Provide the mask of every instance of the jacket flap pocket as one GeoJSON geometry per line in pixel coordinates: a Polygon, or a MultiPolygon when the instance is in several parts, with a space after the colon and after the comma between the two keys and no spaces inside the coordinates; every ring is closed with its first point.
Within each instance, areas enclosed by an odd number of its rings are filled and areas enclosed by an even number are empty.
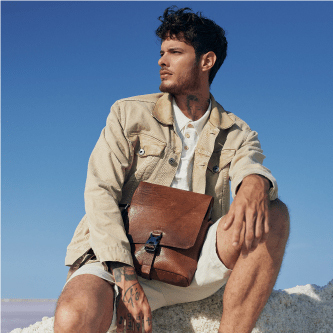
{"type": "Polygon", "coordinates": [[[145,135],[141,135],[140,138],[140,142],[137,148],[136,152],[140,157],[153,156],[160,156],[167,144],[154,138],[150,136],[145,135]]]}
{"type": "Polygon", "coordinates": [[[208,164],[208,169],[214,173],[218,173],[219,172],[229,164],[233,158],[235,154],[236,150],[232,149],[224,149],[219,152],[217,152],[213,153],[211,158],[208,164]]]}

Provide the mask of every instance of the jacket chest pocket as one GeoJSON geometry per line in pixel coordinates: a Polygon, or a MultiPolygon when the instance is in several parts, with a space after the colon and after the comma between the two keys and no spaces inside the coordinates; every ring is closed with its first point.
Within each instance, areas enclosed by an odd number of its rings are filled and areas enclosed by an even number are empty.
{"type": "Polygon", "coordinates": [[[223,148],[221,151],[217,152],[213,152],[208,164],[208,170],[209,170],[214,174],[219,174],[225,167],[229,165],[229,164],[232,160],[234,156],[236,151],[233,149],[227,149],[223,150],[223,148]]]}
{"type": "Polygon", "coordinates": [[[140,181],[147,180],[163,157],[165,148],[167,143],[160,141],[153,137],[146,135],[141,135],[135,149],[135,178],[140,181]]]}
{"type": "Polygon", "coordinates": [[[134,157],[133,162],[131,166],[130,171],[126,178],[125,182],[123,186],[123,196],[120,203],[129,203],[135,190],[141,181],[147,181],[158,166],[164,156],[165,152],[166,143],[155,138],[151,136],[141,133],[135,137],[133,141],[134,151],[134,157]]]}

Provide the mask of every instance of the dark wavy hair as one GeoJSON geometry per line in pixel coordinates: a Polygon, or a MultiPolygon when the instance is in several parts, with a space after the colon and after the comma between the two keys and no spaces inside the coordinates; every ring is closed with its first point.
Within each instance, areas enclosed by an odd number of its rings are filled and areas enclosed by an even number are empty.
{"type": "Polygon", "coordinates": [[[172,6],[165,9],[163,16],[158,17],[162,24],[157,29],[155,33],[162,41],[169,37],[181,40],[194,47],[197,61],[198,61],[201,55],[210,51],[214,52],[217,58],[216,62],[210,71],[209,76],[209,84],[211,84],[217,72],[226,58],[227,52],[227,41],[225,35],[225,31],[213,21],[204,17],[201,12],[195,13],[188,7],[175,10],[178,7],[172,6]]]}

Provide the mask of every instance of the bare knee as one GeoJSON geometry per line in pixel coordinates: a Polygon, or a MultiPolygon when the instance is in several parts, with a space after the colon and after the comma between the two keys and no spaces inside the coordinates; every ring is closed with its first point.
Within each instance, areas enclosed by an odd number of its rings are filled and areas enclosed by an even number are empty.
{"type": "Polygon", "coordinates": [[[272,200],[270,207],[270,236],[276,237],[287,242],[289,235],[290,225],[290,221],[289,212],[287,207],[281,200],[277,199],[273,201],[272,200]]]}
{"type": "Polygon", "coordinates": [[[68,333],[72,332],[76,332],[80,331],[81,326],[83,322],[83,312],[76,308],[71,302],[61,301],[57,306],[55,314],[54,328],[54,332],[57,333],[68,332],[68,333]]]}
{"type": "Polygon", "coordinates": [[[113,309],[113,290],[109,283],[93,275],[81,275],[70,281],[64,289],[58,301],[55,314],[54,333],[60,333],[64,332],[68,333],[75,332],[85,333],[96,332],[106,332],[111,324],[113,309]]]}
{"type": "Polygon", "coordinates": [[[102,309],[95,305],[93,301],[89,301],[87,297],[81,297],[74,300],[66,300],[62,299],[57,306],[55,314],[54,331],[56,333],[74,333],[81,332],[79,333],[106,332],[111,324],[112,312],[109,312],[109,314],[103,313],[102,309]]]}

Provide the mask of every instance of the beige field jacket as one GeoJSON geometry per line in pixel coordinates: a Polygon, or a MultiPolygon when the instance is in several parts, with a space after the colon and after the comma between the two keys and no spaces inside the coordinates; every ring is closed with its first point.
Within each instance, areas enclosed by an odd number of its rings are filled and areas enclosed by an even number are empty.
{"type": "MultiPolygon", "coordinates": [[[[126,236],[118,204],[129,202],[140,181],[145,181],[166,186],[170,186],[175,175],[181,157],[182,143],[174,129],[172,98],[169,94],[158,93],[119,100],[113,105],[104,128],[89,160],[85,193],[85,204],[86,214],[79,224],[67,249],[65,264],[78,267],[91,247],[99,261],[117,261],[133,265],[129,243],[126,236]]],[[[233,197],[238,186],[247,175],[258,174],[270,179],[272,186],[269,194],[271,200],[277,199],[277,184],[270,171],[262,165],[264,158],[256,132],[252,131],[246,123],[231,113],[225,111],[211,95],[212,107],[210,117],[201,134],[195,151],[192,181],[193,191],[214,196],[213,219],[216,220],[228,212],[230,203],[230,195],[229,180],[231,180],[231,190],[233,197]]]]}

